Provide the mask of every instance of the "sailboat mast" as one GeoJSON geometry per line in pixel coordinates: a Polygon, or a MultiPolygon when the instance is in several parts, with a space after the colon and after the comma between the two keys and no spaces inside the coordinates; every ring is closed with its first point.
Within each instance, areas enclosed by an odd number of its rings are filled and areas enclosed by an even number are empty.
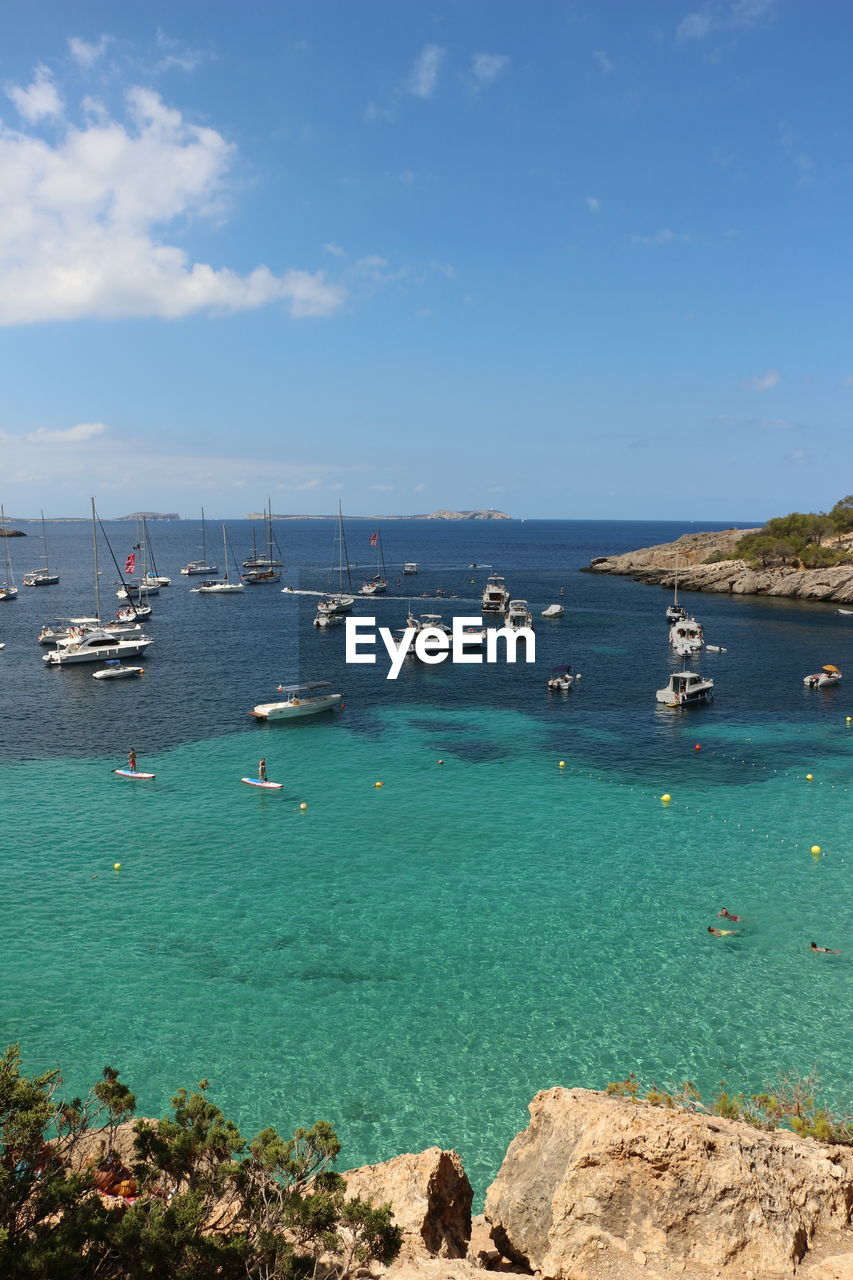
{"type": "Polygon", "coordinates": [[[46,536],[46,530],[44,514],[42,508],[41,513],[41,518],[44,550],[45,570],[49,575],[48,546],[46,536]]]}
{"type": "Polygon", "coordinates": [[[201,512],[202,532],[203,554],[203,561],[206,566],[207,563],[206,538],[205,517],[204,512],[204,508],[202,507],[201,512]]]}
{"type": "Polygon", "coordinates": [[[383,582],[387,579],[387,574],[384,559],[384,553],[379,525],[377,523],[377,539],[379,550],[381,569],[382,573],[381,574],[383,582]]]}
{"type": "Polygon", "coordinates": [[[222,529],[223,533],[224,561],[224,579],[227,583],[229,579],[228,574],[228,549],[227,540],[226,527],[223,523],[222,529]]]}
{"type": "Polygon", "coordinates": [[[92,518],[93,542],[93,554],[95,585],[96,615],[99,625],[101,620],[101,610],[98,555],[97,540],[97,529],[95,505],[94,498],[91,498],[92,518]]]}

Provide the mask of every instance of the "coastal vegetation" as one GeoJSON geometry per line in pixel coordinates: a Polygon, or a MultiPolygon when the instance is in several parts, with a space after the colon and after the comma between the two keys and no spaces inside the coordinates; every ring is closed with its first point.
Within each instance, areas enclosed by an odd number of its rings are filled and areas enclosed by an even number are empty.
{"type": "Polygon", "coordinates": [[[398,1253],[402,1237],[388,1206],[376,1207],[360,1199],[344,1199],[345,1180],[331,1168],[341,1149],[332,1125],[321,1121],[285,1140],[269,1127],[248,1142],[208,1096],[208,1081],[201,1081],[194,1093],[181,1089],[172,1100],[172,1115],[159,1121],[138,1119],[131,1124],[137,1100],[113,1068],[107,1067],[86,1098],[61,1099],[62,1077],[57,1069],[29,1077],[22,1070],[20,1047],[12,1045],[0,1058],[0,1274],[7,1280],[134,1280],[138,1277],[168,1276],[174,1280],[298,1280],[315,1274],[322,1256],[324,1275],[342,1280],[371,1259],[389,1264],[398,1253]]]}
{"type": "Polygon", "coordinates": [[[661,1087],[654,1084],[643,1085],[632,1072],[625,1080],[607,1083],[606,1094],[660,1107],[706,1113],[744,1122],[763,1131],[787,1128],[802,1137],[812,1138],[821,1142],[853,1146],[853,1117],[837,1115],[819,1099],[820,1079],[813,1069],[804,1076],[794,1073],[781,1076],[765,1091],[753,1094],[731,1093],[721,1081],[719,1091],[707,1104],[691,1080],[661,1087]]]}
{"type": "Polygon", "coordinates": [[[849,495],[836,502],[829,512],[807,513],[795,512],[768,520],[762,528],[741,538],[732,551],[712,558],[709,562],[726,559],[741,559],[764,568],[787,566],[798,568],[820,568],[853,563],[847,535],[853,534],[853,495],[849,495]]]}

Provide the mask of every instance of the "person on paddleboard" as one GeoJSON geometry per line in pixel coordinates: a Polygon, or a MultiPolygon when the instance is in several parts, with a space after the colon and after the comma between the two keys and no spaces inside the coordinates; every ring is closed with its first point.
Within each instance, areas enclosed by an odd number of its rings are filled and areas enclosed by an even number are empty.
{"type": "Polygon", "coordinates": [[[258,780],[261,782],[267,782],[266,763],[265,757],[259,761],[258,768],[258,780]]]}
{"type": "Polygon", "coordinates": [[[131,747],[127,756],[129,772],[133,773],[137,773],[137,758],[135,748],[131,747]]]}

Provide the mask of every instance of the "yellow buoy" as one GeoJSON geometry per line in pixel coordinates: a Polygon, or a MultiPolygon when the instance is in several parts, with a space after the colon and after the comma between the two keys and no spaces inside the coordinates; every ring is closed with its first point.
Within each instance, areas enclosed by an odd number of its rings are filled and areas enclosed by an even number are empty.
{"type": "Polygon", "coordinates": [[[384,786],[384,782],[380,781],[378,781],[373,784],[374,788],[378,788],[384,786]]]}
{"type": "Polygon", "coordinates": [[[848,715],[845,719],[846,723],[850,723],[853,722],[853,717],[849,716],[848,715]]]}
{"type": "Polygon", "coordinates": [[[818,845],[813,845],[811,848],[811,854],[817,856],[821,854],[821,847],[818,845]]]}
{"type": "Polygon", "coordinates": [[[671,795],[668,793],[664,793],[660,798],[662,803],[667,804],[671,801],[671,795]]]}
{"type": "Polygon", "coordinates": [[[299,808],[300,806],[300,810],[307,810],[308,806],[306,802],[301,802],[299,808]]]}
{"type": "Polygon", "coordinates": [[[809,774],[805,775],[806,780],[808,781],[812,781],[813,780],[813,776],[810,772],[809,774]]]}
{"type": "Polygon", "coordinates": [[[566,765],[565,761],[561,760],[560,762],[559,760],[559,766],[560,768],[564,768],[567,766],[566,765]]]}
{"type": "Polygon", "coordinates": [[[115,862],[117,863],[114,863],[113,869],[117,871],[121,868],[122,864],[119,862],[115,862]]]}

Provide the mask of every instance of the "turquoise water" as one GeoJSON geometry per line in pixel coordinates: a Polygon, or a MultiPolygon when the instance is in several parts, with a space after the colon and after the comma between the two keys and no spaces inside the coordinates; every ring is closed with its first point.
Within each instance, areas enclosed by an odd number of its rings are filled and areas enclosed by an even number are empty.
{"type": "MultiPolygon", "coordinates": [[[[847,688],[804,693],[801,676],[825,660],[846,664],[846,626],[828,607],[693,597],[709,638],[730,650],[701,660],[718,685],[715,704],[679,715],[653,702],[668,673],[662,595],[629,582],[580,577],[570,562],[598,551],[549,526],[548,539],[565,539],[565,562],[546,583],[525,572],[544,605],[568,582],[565,623],[539,628],[540,662],[511,672],[409,667],[393,686],[374,670],[334,667],[343,638],[316,635],[293,601],[273,593],[213,612],[177,588],[157,606],[163,620],[142,680],[105,688],[84,671],[43,671],[31,633],[34,592],[4,613],[4,735],[0,1011],[5,1041],[21,1040],[29,1069],[61,1065],[71,1090],[87,1089],[106,1062],[120,1070],[147,1114],[163,1112],[174,1089],[208,1076],[215,1100],[248,1132],[330,1119],[341,1133],[345,1167],[436,1144],[457,1148],[481,1196],[537,1090],[556,1084],[598,1087],[634,1071],[644,1079],[757,1090],[783,1070],[818,1068],[832,1097],[849,1101],[851,957],[814,956],[807,941],[851,951],[853,854],[849,841],[853,740],[847,688]],[[345,711],[299,724],[255,726],[244,712],[287,672],[274,650],[299,646],[306,679],[328,669],[345,693],[345,711]],[[253,620],[263,641],[223,652],[224,625],[198,631],[201,619],[253,620]],[[549,698],[543,688],[548,666],[568,659],[584,674],[570,696],[549,698]],[[263,753],[283,793],[261,794],[238,783],[263,753]],[[155,783],[131,783],[111,776],[132,741],[155,783]],[[722,905],[746,918],[742,937],[716,941],[706,932],[722,905]]],[[[529,562],[542,563],[535,528],[524,527],[529,562]]],[[[628,529],[627,546],[656,540],[628,529]]],[[[399,604],[377,603],[390,623],[399,604]]]]}
{"type": "MultiPolygon", "coordinates": [[[[850,861],[847,851],[848,786],[771,773],[749,787],[716,787],[704,774],[715,764],[713,739],[695,760],[684,736],[690,770],[665,807],[653,787],[585,768],[580,743],[556,753],[539,723],[513,711],[458,715],[426,707],[379,715],[380,732],[355,734],[342,715],[264,735],[271,776],[286,783],[281,796],[211,786],[211,779],[238,778],[259,739],[242,731],[144,758],[159,776],[151,786],[112,779],[106,759],[6,768],[6,805],[30,812],[30,839],[5,869],[3,1021],[8,1039],[21,1038],[31,1064],[62,1063],[73,1088],[83,1088],[107,1062],[120,1068],[147,1110],[161,1111],[172,1088],[209,1076],[217,1101],[249,1131],[271,1121],[283,1129],[324,1116],[339,1126],[349,1164],[435,1143],[456,1147],[482,1192],[536,1089],[559,1083],[600,1086],[633,1070],[645,1078],[759,1085],[784,1067],[807,1070],[816,1058],[829,1084],[847,1085],[852,971],[847,958],[814,957],[804,945],[810,937],[834,945],[851,932],[850,861]],[[718,942],[704,932],[721,904],[749,919],[744,937],[718,942]],[[500,750],[497,759],[468,762],[452,750],[461,732],[500,750]],[[61,814],[33,801],[58,794],[75,798],[61,814]],[[113,817],[93,832],[92,814],[113,817]],[[818,840],[827,856],[809,855],[818,840]]],[[[839,730],[831,744],[849,762],[852,741],[839,730]]],[[[742,747],[758,760],[768,742],[753,735],[742,747]]]]}

